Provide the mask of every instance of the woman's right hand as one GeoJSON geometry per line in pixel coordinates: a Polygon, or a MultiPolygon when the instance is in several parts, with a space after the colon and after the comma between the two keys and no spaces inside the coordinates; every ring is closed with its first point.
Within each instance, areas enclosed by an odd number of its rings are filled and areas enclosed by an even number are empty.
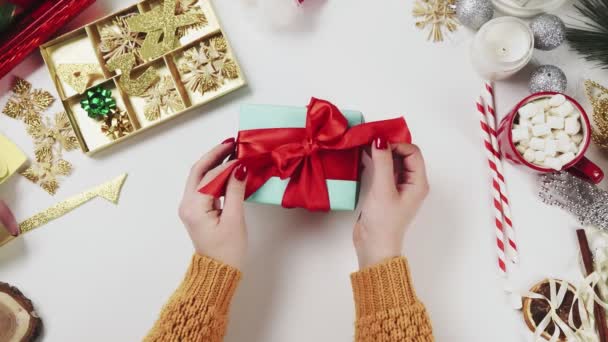
{"type": "Polygon", "coordinates": [[[179,215],[186,228],[193,243],[195,251],[200,255],[206,256],[229,265],[238,269],[242,268],[247,248],[247,235],[243,205],[247,172],[246,167],[242,165],[236,168],[228,184],[223,207],[221,207],[219,200],[208,195],[199,193],[198,190],[212,180],[234,161],[223,164],[221,163],[234,151],[235,145],[234,139],[229,139],[215,147],[195,163],[188,178],[183,198],[179,210],[179,215]]]}
{"type": "Polygon", "coordinates": [[[429,190],[429,186],[423,157],[418,147],[410,144],[403,144],[389,145],[385,140],[378,138],[372,144],[372,162],[373,174],[371,187],[369,193],[363,202],[360,216],[354,227],[353,238],[359,262],[360,269],[379,264],[385,260],[402,254],[403,241],[404,233],[418,211],[429,190]]]}

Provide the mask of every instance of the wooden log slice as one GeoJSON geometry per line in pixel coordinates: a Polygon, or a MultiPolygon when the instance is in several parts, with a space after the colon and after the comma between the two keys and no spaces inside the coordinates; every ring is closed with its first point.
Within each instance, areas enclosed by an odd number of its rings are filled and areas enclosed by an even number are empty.
{"type": "Polygon", "coordinates": [[[29,342],[34,341],[39,335],[42,329],[42,322],[34,309],[32,302],[26,297],[16,288],[6,283],[0,282],[0,342],[29,342]]]}

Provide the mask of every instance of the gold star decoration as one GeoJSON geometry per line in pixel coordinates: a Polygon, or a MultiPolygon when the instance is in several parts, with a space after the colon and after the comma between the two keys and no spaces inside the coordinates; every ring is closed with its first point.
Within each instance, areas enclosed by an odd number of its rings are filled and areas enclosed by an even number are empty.
{"type": "Polygon", "coordinates": [[[148,121],[153,121],[157,120],[161,117],[161,113],[166,114],[178,112],[184,109],[184,105],[171,77],[167,76],[163,76],[159,82],[147,89],[145,93],[141,96],[145,99],[144,113],[145,117],[148,121]]]}
{"type": "Polygon", "coordinates": [[[182,26],[177,29],[177,34],[179,38],[186,36],[189,32],[197,30],[207,25],[208,23],[207,19],[204,13],[198,4],[197,6],[198,0],[178,0],[176,3],[177,5],[175,13],[178,15],[185,14],[193,14],[197,16],[198,21],[192,25],[182,26]]]}
{"type": "Polygon", "coordinates": [[[101,125],[101,130],[106,136],[112,140],[115,140],[125,136],[132,132],[134,129],[128,115],[125,111],[118,111],[109,115],[103,119],[103,123],[101,125]]]}
{"type": "Polygon", "coordinates": [[[197,91],[202,95],[207,92],[219,89],[224,84],[226,80],[239,78],[238,66],[235,61],[229,56],[227,43],[223,36],[218,36],[201,43],[199,48],[194,47],[189,49],[184,52],[183,58],[180,62],[178,67],[183,76],[182,80],[191,91],[197,91]]]}
{"type": "Polygon", "coordinates": [[[146,36],[141,48],[141,54],[145,60],[156,58],[173,49],[177,46],[178,39],[176,35],[178,28],[199,23],[201,18],[199,14],[193,13],[176,14],[176,4],[177,0],[165,0],[162,6],[157,6],[150,11],[135,15],[127,19],[126,21],[130,30],[137,32],[145,32],[146,36]]]}
{"type": "Polygon", "coordinates": [[[132,52],[136,58],[138,64],[143,62],[143,58],[141,54],[140,49],[143,43],[145,35],[143,33],[131,31],[127,23],[127,19],[137,15],[135,14],[126,14],[128,15],[119,16],[114,19],[111,24],[108,24],[102,27],[100,31],[100,39],[99,50],[103,53],[103,58],[107,61],[115,57],[118,57],[132,52]]]}
{"type": "Polygon", "coordinates": [[[39,89],[32,90],[32,84],[20,78],[16,78],[15,83],[12,89],[13,94],[9,99],[2,112],[6,115],[12,118],[22,120],[29,125],[40,122],[40,113],[48,108],[53,103],[54,99],[52,95],[47,91],[39,89]]]}
{"type": "Polygon", "coordinates": [[[62,159],[55,161],[51,159],[36,162],[25,170],[20,174],[32,182],[37,184],[51,195],[55,194],[59,187],[58,176],[66,176],[70,175],[72,171],[72,164],[62,159]]]}
{"type": "Polygon", "coordinates": [[[453,32],[457,30],[458,24],[456,17],[455,8],[456,0],[416,0],[413,9],[412,13],[416,20],[415,26],[424,31],[427,27],[429,32],[427,39],[436,42],[444,41],[444,31],[453,32]]]}
{"type": "Polygon", "coordinates": [[[608,150],[608,89],[596,82],[591,80],[586,80],[585,83],[586,94],[593,107],[593,117],[595,126],[592,131],[592,139],[602,149],[608,150]]]}

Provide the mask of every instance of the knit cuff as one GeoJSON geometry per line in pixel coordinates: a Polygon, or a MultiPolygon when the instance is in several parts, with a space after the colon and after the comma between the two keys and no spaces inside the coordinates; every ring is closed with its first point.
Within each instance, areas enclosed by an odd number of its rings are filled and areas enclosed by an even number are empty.
{"type": "Polygon", "coordinates": [[[218,314],[227,314],[230,302],[238,283],[241,277],[241,272],[237,269],[205,256],[194,254],[191,263],[184,280],[181,286],[183,291],[196,298],[198,303],[205,307],[213,307],[218,314]]]}
{"type": "Polygon", "coordinates": [[[351,274],[351,282],[353,289],[357,319],[368,315],[387,310],[411,305],[417,301],[416,295],[412,284],[406,259],[403,257],[395,257],[377,265],[372,266],[351,274]]]}

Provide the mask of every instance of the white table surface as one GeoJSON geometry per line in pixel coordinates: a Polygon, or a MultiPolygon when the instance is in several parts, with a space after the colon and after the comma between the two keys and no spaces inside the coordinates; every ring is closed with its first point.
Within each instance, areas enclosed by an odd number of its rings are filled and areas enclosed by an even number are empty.
{"type": "MultiPolygon", "coordinates": [[[[327,99],[342,107],[362,110],[369,121],[404,115],[427,161],[432,192],[407,235],[404,250],[409,260],[418,293],[428,308],[437,341],[520,341],[526,336],[521,314],[509,308],[497,276],[488,172],[482,150],[474,103],[482,83],[469,64],[469,44],[473,33],[463,29],[444,44],[431,44],[414,26],[410,0],[387,0],[374,2],[359,0],[314,1],[281,26],[268,10],[279,0],[215,1],[216,10],[248,80],[250,86],[141,135],[92,159],[77,151],[65,155],[76,167],[74,175],[66,179],[54,198],[21,177],[14,177],[0,189],[0,196],[10,204],[21,220],[63,199],[125,172],[129,173],[118,207],[98,199],[0,249],[0,280],[14,284],[33,300],[45,324],[45,341],[136,341],[143,337],[154,322],[164,302],[180,282],[192,254],[192,246],[176,214],[189,166],[213,145],[236,133],[239,104],[246,103],[305,105],[311,96],[327,99]]],[[[357,266],[350,233],[357,213],[312,214],[305,211],[249,204],[246,209],[250,238],[249,259],[234,301],[226,341],[275,342],[352,341],[354,312],[349,275],[357,266]]],[[[511,279],[521,292],[546,276],[576,281],[580,278],[575,233],[576,223],[564,212],[545,206],[537,198],[534,177],[506,164],[514,217],[521,253],[521,264],[511,279]]],[[[536,53],[534,63],[554,63],[563,68],[570,80],[568,91],[589,109],[581,82],[587,76],[607,84],[607,73],[594,68],[564,46],[551,53],[536,53]]],[[[0,106],[5,104],[13,76],[22,76],[38,87],[56,92],[40,55],[37,51],[0,81],[0,106]]],[[[513,78],[497,84],[497,101],[500,115],[526,94],[530,67],[513,78]]],[[[72,29],[131,4],[136,1],[99,0],[62,30],[72,29]]],[[[21,122],[0,115],[0,129],[31,156],[32,146],[21,122]]],[[[605,168],[608,161],[592,146],[589,156],[605,168]]],[[[53,104],[53,111],[62,110],[59,103],[53,104]]]]}

